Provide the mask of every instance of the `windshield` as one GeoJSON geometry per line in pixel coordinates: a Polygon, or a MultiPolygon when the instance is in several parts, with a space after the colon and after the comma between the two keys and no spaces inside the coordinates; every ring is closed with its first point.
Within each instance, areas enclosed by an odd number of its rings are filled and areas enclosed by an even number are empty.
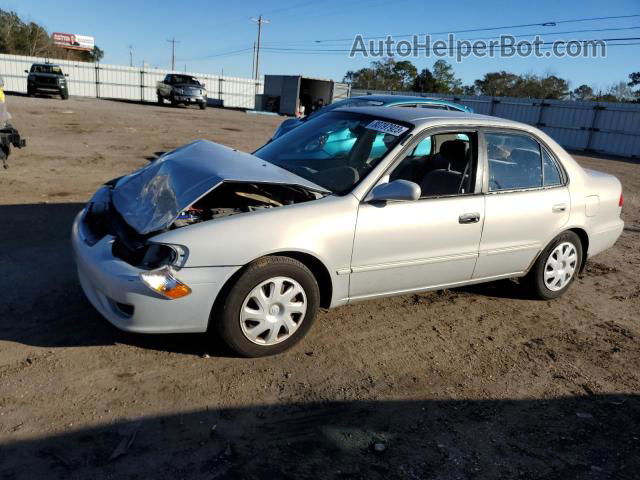
{"type": "Polygon", "coordinates": [[[174,75],[173,80],[175,84],[185,84],[200,85],[200,84],[196,78],[190,76],[182,75],[174,75]]]}
{"type": "Polygon", "coordinates": [[[406,136],[411,127],[391,120],[382,120],[372,116],[347,112],[331,112],[315,118],[259,149],[254,155],[304,178],[337,194],[347,193],[377,165],[382,158],[406,136]]]}
{"type": "Polygon", "coordinates": [[[62,68],[56,65],[32,65],[31,70],[31,72],[36,73],[42,73],[62,75],[62,68]]]}

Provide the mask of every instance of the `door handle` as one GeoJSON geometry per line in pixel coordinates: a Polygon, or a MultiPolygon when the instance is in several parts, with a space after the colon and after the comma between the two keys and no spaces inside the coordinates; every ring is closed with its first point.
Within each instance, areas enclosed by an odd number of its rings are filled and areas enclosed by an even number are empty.
{"type": "Polygon", "coordinates": [[[468,224],[475,223],[479,222],[480,218],[480,214],[475,212],[473,213],[466,213],[459,216],[459,223],[462,224],[468,224]]]}
{"type": "Polygon", "coordinates": [[[554,213],[558,213],[566,211],[567,207],[567,204],[565,203],[559,203],[561,204],[556,204],[552,206],[552,212],[554,213]]]}

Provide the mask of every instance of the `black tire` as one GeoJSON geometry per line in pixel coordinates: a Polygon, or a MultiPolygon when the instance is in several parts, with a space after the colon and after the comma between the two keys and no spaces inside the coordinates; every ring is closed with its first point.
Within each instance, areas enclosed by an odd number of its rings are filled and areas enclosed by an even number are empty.
{"type": "Polygon", "coordinates": [[[545,248],[536,261],[530,271],[521,283],[528,289],[530,294],[535,298],[547,300],[556,298],[564,294],[572,284],[579,272],[581,267],[583,255],[583,249],[581,241],[577,234],[571,231],[566,231],[559,235],[545,248]],[[545,269],[549,258],[558,246],[564,243],[570,243],[575,249],[576,255],[575,265],[572,264],[573,272],[571,276],[563,287],[557,290],[552,290],[545,281],[545,269]]]}
{"type": "Polygon", "coordinates": [[[30,97],[34,97],[35,95],[35,93],[33,89],[29,88],[27,90],[27,96],[30,97]]]}
{"type": "Polygon", "coordinates": [[[60,94],[62,100],[67,100],[69,97],[69,93],[66,91],[62,91],[60,94]]]}
{"type": "Polygon", "coordinates": [[[311,271],[302,263],[289,257],[277,256],[269,256],[257,260],[246,266],[235,282],[229,289],[218,311],[212,312],[212,326],[216,327],[218,333],[231,349],[244,357],[258,357],[276,354],[289,349],[306,335],[314,323],[320,305],[320,294],[317,282],[311,271]],[[292,335],[280,342],[272,345],[260,345],[248,339],[242,331],[240,319],[240,313],[246,298],[255,287],[272,278],[285,276],[295,280],[303,288],[307,303],[307,308],[299,326],[292,335]]]}
{"type": "Polygon", "coordinates": [[[208,107],[207,106],[206,102],[200,102],[199,104],[199,108],[202,110],[204,110],[208,107]]]}
{"type": "Polygon", "coordinates": [[[158,94],[157,97],[157,101],[158,105],[163,105],[164,103],[164,101],[162,97],[158,94]]]}

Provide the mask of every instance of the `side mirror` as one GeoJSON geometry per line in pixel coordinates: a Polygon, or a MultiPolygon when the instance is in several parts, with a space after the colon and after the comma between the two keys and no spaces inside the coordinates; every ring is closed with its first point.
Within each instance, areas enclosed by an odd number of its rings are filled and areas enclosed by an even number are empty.
{"type": "Polygon", "coordinates": [[[68,77],[70,75],[68,74],[64,74],[65,77],[68,77]]]}
{"type": "Polygon", "coordinates": [[[421,189],[419,185],[413,182],[402,179],[394,181],[376,186],[369,194],[365,200],[368,203],[392,201],[415,201],[419,199],[421,195],[421,189]]]}
{"type": "Polygon", "coordinates": [[[24,73],[28,73],[26,74],[30,73],[28,70],[24,70],[24,73]]]}

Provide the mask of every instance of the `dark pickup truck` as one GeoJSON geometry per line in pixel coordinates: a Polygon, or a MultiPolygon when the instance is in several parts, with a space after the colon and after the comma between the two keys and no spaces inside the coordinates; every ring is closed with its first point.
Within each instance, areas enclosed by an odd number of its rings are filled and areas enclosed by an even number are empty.
{"type": "Polygon", "coordinates": [[[68,86],[66,76],[62,71],[60,66],[48,63],[34,63],[28,72],[26,69],[24,73],[28,73],[27,82],[27,94],[32,97],[38,93],[60,95],[61,98],[65,100],[69,98],[68,86]]]}
{"type": "Polygon", "coordinates": [[[207,93],[204,85],[199,82],[195,77],[189,75],[179,74],[167,74],[164,80],[157,83],[157,94],[158,104],[163,104],[165,99],[169,101],[173,105],[185,104],[183,105],[196,104],[202,109],[205,109],[207,105],[207,93]]]}

